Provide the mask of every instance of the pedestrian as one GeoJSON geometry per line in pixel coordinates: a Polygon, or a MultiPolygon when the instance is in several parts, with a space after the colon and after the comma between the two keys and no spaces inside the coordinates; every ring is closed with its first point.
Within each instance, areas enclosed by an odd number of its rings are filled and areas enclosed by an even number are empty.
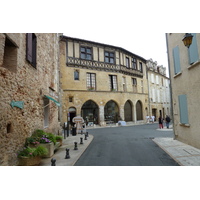
{"type": "Polygon", "coordinates": [[[159,126],[160,129],[163,128],[163,118],[161,116],[158,118],[159,126]]]}
{"type": "Polygon", "coordinates": [[[169,130],[169,124],[171,120],[169,116],[167,114],[165,119],[166,123],[166,126],[169,130]]]}
{"type": "Polygon", "coordinates": [[[148,114],[146,117],[146,123],[149,123],[149,118],[150,118],[148,114]]]}
{"type": "Polygon", "coordinates": [[[151,117],[152,121],[153,124],[155,120],[155,116],[153,114],[151,117]]]}

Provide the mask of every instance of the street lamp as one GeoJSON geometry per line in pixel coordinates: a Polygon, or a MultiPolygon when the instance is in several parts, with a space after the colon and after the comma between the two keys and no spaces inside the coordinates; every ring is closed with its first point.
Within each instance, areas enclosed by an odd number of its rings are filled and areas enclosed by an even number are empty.
{"type": "Polygon", "coordinates": [[[185,46],[189,48],[192,43],[192,41],[193,35],[189,33],[186,33],[184,36],[184,38],[182,40],[185,46]]]}

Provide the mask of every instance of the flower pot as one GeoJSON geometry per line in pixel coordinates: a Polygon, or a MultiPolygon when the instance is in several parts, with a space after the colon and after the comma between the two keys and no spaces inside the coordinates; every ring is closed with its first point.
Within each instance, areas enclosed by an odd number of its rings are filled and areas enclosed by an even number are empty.
{"type": "Polygon", "coordinates": [[[19,163],[17,164],[20,166],[32,166],[39,165],[41,161],[41,157],[39,156],[35,156],[37,157],[22,157],[18,158],[19,163]]]}
{"type": "Polygon", "coordinates": [[[48,152],[48,154],[44,156],[41,157],[47,158],[52,157],[54,154],[54,143],[52,142],[50,143],[40,143],[39,147],[40,146],[44,146],[43,147],[47,148],[48,152]]]}

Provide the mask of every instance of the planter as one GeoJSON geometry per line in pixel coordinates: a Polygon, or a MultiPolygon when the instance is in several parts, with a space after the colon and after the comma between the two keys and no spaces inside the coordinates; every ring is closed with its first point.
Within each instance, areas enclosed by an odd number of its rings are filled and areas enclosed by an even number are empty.
{"type": "Polygon", "coordinates": [[[18,158],[19,164],[17,165],[22,166],[34,166],[39,165],[41,161],[41,157],[39,156],[35,156],[37,157],[22,157],[18,158]]]}
{"type": "Polygon", "coordinates": [[[40,146],[44,146],[43,147],[47,148],[48,152],[48,154],[44,156],[41,157],[47,158],[52,157],[54,153],[54,143],[52,142],[50,143],[40,143],[39,147],[40,146]]]}

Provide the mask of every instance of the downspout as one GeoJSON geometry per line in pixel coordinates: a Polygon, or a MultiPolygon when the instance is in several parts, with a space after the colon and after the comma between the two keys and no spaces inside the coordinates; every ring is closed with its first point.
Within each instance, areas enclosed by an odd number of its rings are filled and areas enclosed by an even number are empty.
{"type": "Polygon", "coordinates": [[[174,111],[173,113],[174,109],[173,106],[172,91],[172,86],[171,82],[172,84],[171,78],[170,63],[169,52],[168,37],[167,33],[165,33],[166,37],[167,54],[168,60],[169,77],[170,81],[170,99],[171,103],[170,101],[171,105],[170,110],[172,122],[173,124],[173,129],[174,139],[176,139],[176,136],[174,126],[174,111]]]}

